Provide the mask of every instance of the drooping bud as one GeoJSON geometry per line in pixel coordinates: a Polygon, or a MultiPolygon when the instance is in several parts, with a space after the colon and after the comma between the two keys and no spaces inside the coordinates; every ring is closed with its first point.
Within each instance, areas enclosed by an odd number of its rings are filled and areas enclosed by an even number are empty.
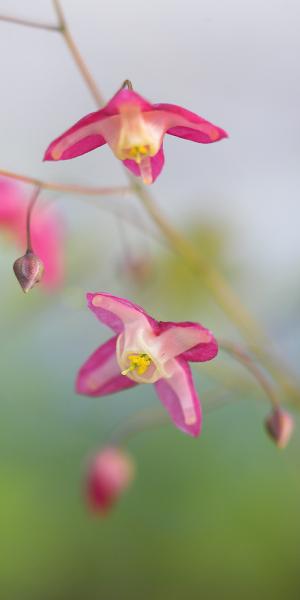
{"type": "Polygon", "coordinates": [[[41,260],[30,250],[28,250],[25,255],[19,258],[14,262],[13,269],[17,279],[25,294],[36,285],[40,282],[44,271],[44,266],[41,260]]]}
{"type": "Polygon", "coordinates": [[[292,417],[289,413],[285,411],[280,408],[277,408],[268,416],[265,422],[266,429],[269,434],[279,448],[285,448],[287,445],[290,439],[294,429],[294,421],[292,417]]]}
{"type": "Polygon", "coordinates": [[[86,484],[86,492],[88,503],[92,511],[104,516],[118,499],[122,493],[130,484],[134,478],[135,466],[130,456],[121,449],[113,447],[107,447],[93,457],[88,468],[86,484]]]}

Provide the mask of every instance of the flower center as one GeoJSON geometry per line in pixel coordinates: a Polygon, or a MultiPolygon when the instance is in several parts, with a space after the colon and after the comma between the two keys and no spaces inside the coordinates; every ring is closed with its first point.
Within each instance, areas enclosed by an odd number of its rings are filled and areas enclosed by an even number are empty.
{"type": "Polygon", "coordinates": [[[146,372],[152,361],[149,355],[144,353],[140,354],[132,354],[127,357],[130,363],[130,366],[126,369],[121,372],[122,375],[126,375],[130,372],[137,370],[137,375],[142,375],[146,372]]]}
{"type": "Polygon", "coordinates": [[[128,149],[124,150],[124,153],[126,153],[128,159],[136,160],[134,161],[139,165],[145,157],[149,155],[150,151],[150,149],[148,145],[137,145],[133,146],[128,149]]]}

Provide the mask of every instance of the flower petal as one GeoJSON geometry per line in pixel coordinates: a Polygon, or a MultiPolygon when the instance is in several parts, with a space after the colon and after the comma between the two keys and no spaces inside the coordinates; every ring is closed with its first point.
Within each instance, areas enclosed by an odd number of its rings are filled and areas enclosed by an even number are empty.
{"type": "Polygon", "coordinates": [[[113,329],[116,333],[120,333],[124,330],[124,326],[136,322],[140,327],[149,329],[149,325],[153,331],[158,329],[158,323],[139,306],[125,299],[105,293],[88,293],[87,298],[89,307],[100,321],[113,329]]]}
{"type": "MultiPolygon", "coordinates": [[[[163,145],[160,149],[155,156],[149,158],[150,163],[151,167],[151,182],[148,183],[153,183],[156,179],[160,173],[164,165],[164,158],[163,145]]],[[[142,176],[143,178],[143,173],[140,165],[133,160],[127,160],[129,159],[123,161],[124,165],[132,172],[137,176],[142,176]]]]}
{"type": "Polygon", "coordinates": [[[102,120],[108,118],[105,109],[103,109],[98,111],[91,113],[78,121],[75,125],[70,128],[52,142],[47,149],[44,156],[44,160],[52,161],[53,160],[67,160],[79,156],[105,144],[106,141],[100,130],[100,124],[102,120]]]}
{"type": "Polygon", "coordinates": [[[181,357],[173,360],[172,370],[173,374],[168,378],[162,378],[154,384],[158,395],[162,403],[170,415],[175,425],[180,429],[186,433],[193,436],[198,436],[201,430],[202,418],[201,408],[198,396],[194,386],[191,371],[187,363],[181,357]]]}
{"type": "Polygon", "coordinates": [[[136,105],[142,111],[151,110],[152,106],[144,99],[136,93],[131,90],[124,89],[117,92],[103,109],[93,112],[84,117],[52,142],[47,149],[43,160],[64,160],[73,158],[84,154],[113,140],[114,136],[118,133],[120,125],[119,114],[125,104],[136,105]]]}
{"type": "Polygon", "coordinates": [[[152,105],[158,111],[162,111],[165,115],[165,129],[166,133],[192,141],[200,143],[210,143],[215,142],[227,137],[229,136],[224,130],[194,113],[176,105],[163,103],[152,105]]]}
{"type": "Polygon", "coordinates": [[[77,393],[90,396],[100,396],[109,394],[129,388],[137,385],[134,381],[125,376],[120,373],[120,368],[116,358],[116,347],[117,335],[98,348],[88,359],[81,368],[78,374],[76,382],[76,389],[77,393]]]}
{"type": "Polygon", "coordinates": [[[197,323],[189,322],[173,323],[175,322],[160,322],[159,325],[161,333],[158,338],[162,344],[162,350],[164,347],[167,354],[173,357],[178,356],[188,361],[201,362],[213,359],[218,354],[218,345],[211,331],[197,323]]]}

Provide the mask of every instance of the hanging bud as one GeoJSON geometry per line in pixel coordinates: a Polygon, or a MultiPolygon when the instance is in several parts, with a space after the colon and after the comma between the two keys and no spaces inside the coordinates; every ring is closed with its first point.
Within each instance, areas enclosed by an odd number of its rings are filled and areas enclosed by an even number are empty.
{"type": "Polygon", "coordinates": [[[268,416],[265,422],[266,429],[269,434],[275,442],[279,448],[285,448],[289,442],[294,428],[294,421],[291,415],[287,412],[281,409],[282,408],[277,408],[268,416]]]}
{"type": "Polygon", "coordinates": [[[19,258],[14,262],[13,269],[17,279],[21,286],[24,292],[26,293],[35,286],[35,285],[39,283],[42,277],[44,269],[44,266],[41,260],[30,250],[28,250],[25,255],[19,258]]]}
{"type": "Polygon", "coordinates": [[[118,499],[121,494],[130,484],[133,479],[135,470],[133,462],[129,455],[122,450],[116,447],[107,447],[93,457],[88,468],[86,486],[86,492],[88,503],[92,511],[104,515],[109,510],[118,499]]]}

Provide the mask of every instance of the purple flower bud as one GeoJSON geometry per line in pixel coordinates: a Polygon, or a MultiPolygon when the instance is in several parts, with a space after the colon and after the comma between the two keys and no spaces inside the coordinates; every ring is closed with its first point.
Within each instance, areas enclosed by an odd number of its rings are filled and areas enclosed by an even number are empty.
{"type": "Polygon", "coordinates": [[[25,255],[19,258],[14,262],[13,269],[17,279],[21,286],[24,292],[26,293],[36,285],[41,280],[44,270],[44,266],[41,260],[31,251],[27,251],[25,255]]]}
{"type": "Polygon", "coordinates": [[[291,415],[287,412],[278,407],[268,416],[265,422],[266,429],[269,434],[275,442],[279,448],[285,448],[289,441],[293,432],[294,426],[294,421],[291,415]]]}

